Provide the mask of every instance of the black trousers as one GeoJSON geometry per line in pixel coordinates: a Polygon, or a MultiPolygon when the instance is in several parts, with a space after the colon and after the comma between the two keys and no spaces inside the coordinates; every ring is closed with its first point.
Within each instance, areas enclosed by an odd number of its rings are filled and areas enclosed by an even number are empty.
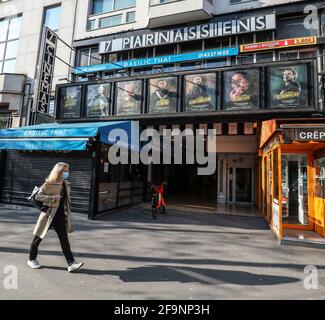
{"type": "MultiPolygon", "coordinates": [[[[64,212],[60,212],[61,208],[60,208],[56,214],[50,228],[53,228],[56,232],[58,236],[62,249],[64,255],[69,266],[74,262],[74,258],[70,248],[70,244],[68,238],[65,221],[65,217],[64,212]]],[[[42,240],[39,236],[35,236],[33,240],[31,245],[30,252],[29,260],[36,260],[38,253],[38,248],[42,240]]]]}

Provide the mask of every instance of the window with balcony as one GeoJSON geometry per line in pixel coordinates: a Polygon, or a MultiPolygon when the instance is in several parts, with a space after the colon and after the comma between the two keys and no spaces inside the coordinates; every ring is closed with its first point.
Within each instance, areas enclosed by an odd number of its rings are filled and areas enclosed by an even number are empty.
{"type": "Polygon", "coordinates": [[[16,60],[18,49],[20,33],[21,25],[21,18],[22,17],[18,16],[7,19],[0,20],[0,73],[15,73],[16,60]]]}
{"type": "Polygon", "coordinates": [[[92,3],[91,13],[92,15],[106,13],[114,11],[119,10],[130,8],[136,6],[136,0],[93,0],[92,3]]]}

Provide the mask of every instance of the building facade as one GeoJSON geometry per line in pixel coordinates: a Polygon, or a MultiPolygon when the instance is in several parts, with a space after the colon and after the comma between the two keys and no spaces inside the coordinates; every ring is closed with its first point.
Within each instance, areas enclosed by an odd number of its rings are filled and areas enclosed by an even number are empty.
{"type": "MultiPolygon", "coordinates": [[[[55,119],[66,127],[113,122],[127,122],[138,121],[141,129],[154,128],[163,133],[164,129],[202,129],[206,135],[209,129],[214,129],[216,134],[214,151],[217,164],[217,171],[211,176],[197,176],[198,162],[191,164],[110,166],[107,156],[109,146],[105,143],[93,145],[83,153],[78,152],[47,154],[53,161],[65,157],[74,162],[81,181],[79,196],[91,208],[92,218],[100,213],[145,199],[150,183],[167,182],[169,195],[175,201],[191,201],[195,204],[206,204],[254,206],[260,210],[277,236],[281,239],[287,230],[308,230],[324,236],[324,208],[322,191],[324,182],[323,142],[324,90],[324,63],[325,5],[323,1],[276,1],[204,0],[200,1],[186,0],[175,1],[94,0],[75,2],[75,20],[72,35],[74,52],[67,60],[75,66],[64,74],[70,83],[56,85],[55,119]],[[303,125],[311,129],[307,132],[299,131],[303,125]],[[297,131],[306,139],[297,138],[297,131]]],[[[32,163],[39,163],[44,156],[34,152],[9,152],[5,161],[13,163],[27,159],[32,163]]],[[[15,202],[15,193],[5,184],[2,201],[15,202]]]]}
{"type": "MultiPolygon", "coordinates": [[[[38,120],[32,112],[35,81],[38,74],[38,62],[42,36],[43,26],[47,26],[59,34],[61,39],[68,44],[72,43],[74,30],[75,16],[77,1],[75,0],[60,1],[56,0],[39,0],[35,1],[13,0],[0,1],[0,115],[0,127],[17,127],[32,124],[39,121],[52,121],[50,117],[43,116],[38,120]]],[[[70,72],[69,64],[73,65],[74,53],[62,42],[58,43],[57,54],[64,62],[57,59],[55,63],[54,77],[52,88],[53,93],[51,114],[53,117],[54,109],[54,97],[56,84],[60,83],[64,83],[69,76],[70,72]]]]}

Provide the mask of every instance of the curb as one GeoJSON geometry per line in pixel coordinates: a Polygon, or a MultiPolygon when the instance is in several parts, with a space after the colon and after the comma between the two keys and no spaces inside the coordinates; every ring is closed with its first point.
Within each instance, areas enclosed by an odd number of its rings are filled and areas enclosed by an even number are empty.
{"type": "Polygon", "coordinates": [[[325,249],[325,242],[323,243],[318,241],[310,240],[303,240],[292,238],[282,238],[282,240],[280,242],[281,245],[296,246],[302,247],[306,247],[318,249],[325,249]]]}

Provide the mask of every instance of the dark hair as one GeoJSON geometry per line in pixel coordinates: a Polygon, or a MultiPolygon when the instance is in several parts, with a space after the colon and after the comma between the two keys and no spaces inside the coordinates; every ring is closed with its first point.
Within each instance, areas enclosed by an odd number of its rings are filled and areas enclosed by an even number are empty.
{"type": "Polygon", "coordinates": [[[232,76],[232,78],[235,74],[239,74],[242,75],[246,80],[250,80],[249,79],[247,72],[243,71],[236,71],[232,76]]]}
{"type": "Polygon", "coordinates": [[[282,71],[283,74],[285,71],[289,71],[293,72],[294,75],[297,75],[297,71],[293,68],[291,67],[286,67],[288,68],[283,68],[282,71]]]}

